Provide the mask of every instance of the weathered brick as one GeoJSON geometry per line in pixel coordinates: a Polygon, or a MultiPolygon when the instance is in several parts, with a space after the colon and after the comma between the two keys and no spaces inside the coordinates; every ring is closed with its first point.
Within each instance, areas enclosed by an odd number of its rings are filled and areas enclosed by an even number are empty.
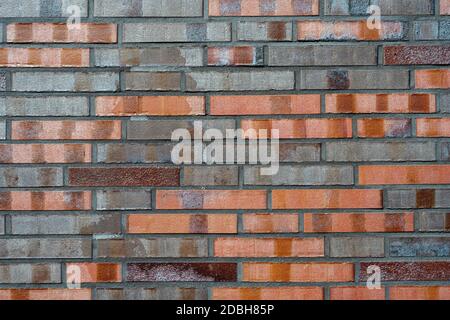
{"type": "Polygon", "coordinates": [[[0,72],[0,92],[2,91],[6,91],[7,87],[7,82],[8,74],[5,72],[0,72]]]}
{"type": "Polygon", "coordinates": [[[339,142],[329,142],[325,143],[326,157],[326,161],[345,162],[349,161],[354,162],[379,161],[436,161],[436,145],[432,142],[346,142],[339,142]]]}
{"type": "Polygon", "coordinates": [[[104,214],[100,215],[65,215],[58,214],[54,215],[16,215],[11,217],[12,230],[12,234],[17,235],[52,235],[59,234],[63,235],[76,234],[86,235],[95,234],[115,234],[120,233],[121,229],[120,224],[120,215],[115,214],[109,215],[104,214]]]}
{"type": "Polygon", "coordinates": [[[429,64],[438,65],[445,65],[450,64],[450,46],[384,46],[384,61],[385,65],[425,65],[429,64]]]}
{"type": "Polygon", "coordinates": [[[325,263],[318,262],[314,263],[243,263],[243,274],[242,281],[259,282],[337,282],[345,282],[354,280],[354,266],[350,263],[325,263]]]}
{"type": "Polygon", "coordinates": [[[13,23],[7,25],[7,41],[17,43],[117,43],[117,24],[86,23],[81,23],[78,29],[69,29],[68,24],[64,23],[13,23]]]}
{"type": "Polygon", "coordinates": [[[326,112],[331,113],[432,113],[436,112],[436,99],[435,95],[429,94],[327,94],[325,99],[326,101],[326,112]]]}
{"type": "Polygon", "coordinates": [[[144,144],[129,143],[125,144],[99,144],[97,148],[97,158],[98,162],[107,163],[171,163],[171,152],[174,144],[170,143],[166,144],[144,144]]]}
{"type": "Polygon", "coordinates": [[[91,240],[71,238],[60,239],[50,238],[42,239],[44,238],[11,238],[9,239],[0,239],[0,244],[2,248],[0,252],[0,257],[3,259],[16,259],[39,258],[46,258],[50,259],[55,258],[91,258],[91,240]]]}
{"type": "Polygon", "coordinates": [[[370,2],[379,6],[381,10],[381,15],[429,15],[433,14],[434,10],[434,5],[432,0],[378,0],[374,0],[370,2]]]}
{"type": "Polygon", "coordinates": [[[270,46],[268,50],[268,66],[325,66],[330,65],[334,66],[359,65],[377,65],[376,57],[377,55],[375,46],[361,45],[354,45],[350,46],[336,45],[335,46],[329,45],[313,46],[310,45],[306,46],[298,46],[294,47],[290,46],[270,46]],[[329,52],[333,52],[332,56],[329,52]]]}
{"type": "Polygon", "coordinates": [[[325,15],[349,15],[350,13],[350,0],[325,0],[324,5],[324,11],[325,15]]]}
{"type": "Polygon", "coordinates": [[[410,300],[408,301],[415,300],[450,300],[450,287],[448,286],[396,286],[389,288],[390,299],[393,300],[410,300]]]}
{"type": "Polygon", "coordinates": [[[167,287],[160,287],[158,288],[125,288],[121,289],[111,288],[97,289],[97,300],[132,300],[134,301],[138,300],[207,300],[208,293],[206,288],[189,288],[167,287]]]}
{"type": "Polygon", "coordinates": [[[104,91],[117,91],[119,88],[119,77],[118,73],[110,72],[26,72],[16,72],[12,74],[12,91],[48,92],[50,91],[59,92],[81,92],[104,91]]]}
{"type": "Polygon", "coordinates": [[[105,140],[116,140],[121,138],[121,121],[81,121],[63,120],[61,121],[14,121],[12,124],[12,140],[19,140],[94,140],[98,139],[105,140]]]}
{"type": "Polygon", "coordinates": [[[233,47],[208,47],[208,66],[250,66],[263,65],[263,47],[241,46],[237,46],[233,47]]]}
{"type": "Polygon", "coordinates": [[[159,47],[157,48],[134,48],[112,49],[95,49],[95,65],[101,67],[112,67],[116,66],[127,67],[148,67],[155,66],[159,67],[170,66],[187,66],[191,67],[203,65],[203,52],[202,48],[174,47],[159,47]]]}
{"type": "Polygon", "coordinates": [[[72,186],[160,186],[158,187],[176,186],[180,186],[180,169],[174,167],[170,168],[156,167],[107,167],[97,168],[69,168],[68,173],[68,183],[72,186]]]}
{"type": "Polygon", "coordinates": [[[391,257],[450,257],[450,237],[439,237],[415,238],[409,237],[407,238],[394,238],[389,239],[389,253],[391,257]]]}
{"type": "Polygon", "coordinates": [[[319,0],[277,0],[273,1],[259,0],[255,1],[249,0],[211,0],[209,3],[209,14],[212,16],[289,16],[318,15],[319,11],[319,0]]]}
{"type": "Polygon", "coordinates": [[[24,187],[54,187],[63,186],[63,172],[62,168],[43,168],[41,167],[37,168],[11,167],[9,168],[0,168],[0,187],[7,187],[11,188],[24,187]]]}
{"type": "Polygon", "coordinates": [[[0,235],[6,234],[5,233],[5,220],[4,216],[0,216],[0,235]]]}
{"type": "Polygon", "coordinates": [[[441,0],[440,3],[440,14],[443,15],[450,15],[450,4],[449,0],[441,0]]]}
{"type": "Polygon", "coordinates": [[[418,89],[446,89],[450,88],[450,69],[437,69],[433,70],[415,70],[415,87],[418,89]]]}
{"type": "Polygon", "coordinates": [[[181,82],[181,74],[174,72],[124,72],[125,84],[126,90],[145,91],[151,90],[162,91],[171,91],[180,90],[181,82]]]}
{"type": "Polygon", "coordinates": [[[441,142],[439,146],[440,150],[440,160],[444,160],[445,161],[450,160],[450,143],[443,142],[442,144],[441,142]]]}
{"type": "Polygon", "coordinates": [[[450,166],[446,165],[421,165],[419,166],[359,166],[359,184],[364,185],[375,185],[382,184],[380,185],[422,184],[450,184],[450,166]]]}
{"type": "Polygon", "coordinates": [[[190,72],[186,74],[186,83],[187,91],[235,91],[258,90],[292,90],[294,87],[294,72],[290,71],[238,71],[221,72],[211,71],[209,72],[190,72]]]}
{"type": "Polygon", "coordinates": [[[12,163],[16,164],[31,163],[84,163],[91,162],[91,146],[87,144],[0,144],[0,163],[12,163]]]}
{"type": "Polygon", "coordinates": [[[206,282],[232,282],[237,280],[237,263],[129,263],[127,266],[127,281],[134,282],[144,281],[149,282],[157,281],[164,282],[181,282],[185,281],[206,282]]]}
{"type": "Polygon", "coordinates": [[[56,263],[42,264],[36,264],[21,263],[17,264],[4,264],[0,265],[0,283],[5,284],[31,284],[44,283],[48,284],[53,283],[61,283],[62,276],[61,269],[61,265],[56,263]]]}
{"type": "Polygon", "coordinates": [[[384,281],[448,281],[450,274],[450,262],[441,261],[431,262],[361,262],[360,281],[366,281],[367,279],[372,273],[368,273],[367,270],[370,266],[378,266],[381,270],[381,280],[384,281]]]}
{"type": "Polygon", "coordinates": [[[293,162],[297,163],[306,162],[316,162],[320,161],[320,156],[321,148],[320,144],[310,144],[294,143],[290,143],[282,142],[279,146],[279,157],[280,162],[293,162]]]}
{"type": "Polygon", "coordinates": [[[66,265],[67,269],[75,268],[80,270],[80,283],[91,283],[114,282],[121,282],[122,278],[121,273],[122,269],[120,264],[104,263],[70,263],[66,265]]]}
{"type": "Polygon", "coordinates": [[[266,209],[266,200],[267,195],[265,190],[157,190],[156,195],[156,209],[202,209],[206,210],[211,209],[266,209]]]}
{"type": "MultiPolygon", "coordinates": [[[[390,70],[386,69],[382,70],[320,70],[306,69],[300,71],[298,79],[298,89],[304,90],[309,89],[326,89],[335,90],[358,89],[409,89],[409,72],[406,70],[390,70]]],[[[329,55],[329,51],[325,54],[329,55]]]]}
{"type": "Polygon", "coordinates": [[[0,138],[1,140],[6,139],[6,122],[4,121],[0,121],[0,138]]]}
{"type": "Polygon", "coordinates": [[[274,239],[266,238],[219,238],[214,240],[214,256],[219,257],[320,257],[324,256],[324,242],[323,238],[305,238],[301,239],[287,238],[278,238],[274,239]]]}
{"type": "Polygon", "coordinates": [[[169,17],[193,17],[202,15],[202,0],[167,0],[163,1],[155,0],[97,0],[94,4],[94,16],[99,17],[169,17]]]}
{"type": "Polygon", "coordinates": [[[48,117],[57,116],[89,116],[89,108],[88,99],[84,97],[0,97],[0,116],[44,116],[48,117]]]}
{"type": "Polygon", "coordinates": [[[378,289],[370,289],[366,287],[331,287],[330,290],[330,300],[353,300],[351,301],[360,300],[385,300],[386,297],[384,288],[378,289]]]}
{"type": "Polygon", "coordinates": [[[389,208],[417,208],[421,209],[440,208],[446,208],[450,207],[450,189],[422,189],[412,190],[403,189],[399,190],[387,190],[387,204],[389,208]]]}
{"type": "Polygon", "coordinates": [[[155,42],[203,42],[226,41],[231,41],[231,26],[229,23],[219,22],[210,22],[208,23],[125,23],[123,27],[124,28],[123,39],[124,43],[155,42]]]}
{"type": "Polygon", "coordinates": [[[151,209],[151,192],[146,190],[100,190],[96,192],[96,196],[97,210],[138,210],[151,209]]]}
{"type": "Polygon", "coordinates": [[[91,193],[86,191],[82,192],[73,191],[13,191],[11,192],[0,192],[0,211],[56,211],[79,210],[91,210],[91,193]]]}
{"type": "Polygon", "coordinates": [[[183,171],[182,185],[187,186],[229,186],[238,185],[238,166],[186,166],[183,171]]]}
{"type": "Polygon", "coordinates": [[[24,17],[50,18],[65,17],[67,16],[68,8],[72,5],[79,6],[81,17],[87,17],[88,0],[73,0],[69,1],[59,0],[3,0],[0,9],[0,16],[5,18],[24,17]]]}
{"type": "Polygon", "coordinates": [[[330,257],[344,258],[345,257],[384,257],[384,237],[334,237],[330,239],[330,257]]]}
{"type": "Polygon", "coordinates": [[[324,296],[322,288],[318,287],[243,287],[235,288],[221,287],[221,288],[212,288],[212,299],[215,300],[323,300],[324,296]]]}
{"type": "Polygon", "coordinates": [[[327,189],[319,190],[272,190],[272,203],[273,209],[375,209],[382,208],[382,194],[380,190],[364,190],[327,189]]]}
{"type": "Polygon", "coordinates": [[[353,167],[349,166],[311,166],[303,165],[299,166],[289,165],[280,165],[278,172],[274,175],[262,175],[261,172],[260,167],[254,166],[246,166],[244,169],[244,184],[249,185],[315,185],[319,186],[324,185],[352,185],[354,180],[353,173],[353,167]]]}
{"type": "Polygon", "coordinates": [[[89,49],[65,48],[0,48],[0,66],[3,67],[81,67],[89,67],[89,49]]]}
{"type": "Polygon", "coordinates": [[[92,289],[85,288],[83,289],[61,289],[54,288],[50,289],[0,289],[0,300],[40,300],[38,301],[47,300],[92,300],[92,289]]]}
{"type": "Polygon", "coordinates": [[[416,120],[416,133],[418,137],[450,137],[450,119],[446,118],[440,119],[442,118],[424,118],[416,120]]]}
{"type": "Polygon", "coordinates": [[[239,22],[237,26],[237,39],[240,41],[292,41],[292,32],[293,26],[291,22],[279,22],[275,21],[261,22],[246,21],[244,22],[239,22]]]}
{"type": "Polygon", "coordinates": [[[358,119],[357,123],[358,131],[358,136],[364,138],[401,138],[410,137],[412,129],[412,124],[410,119],[358,119]]]}
{"type": "Polygon", "coordinates": [[[208,248],[207,239],[193,238],[157,238],[153,239],[133,238],[128,239],[98,240],[97,243],[97,256],[100,258],[115,258],[124,257],[128,258],[133,257],[139,258],[160,257],[208,257],[208,248]]]}
{"type": "Polygon", "coordinates": [[[339,233],[368,232],[372,233],[379,232],[414,232],[414,213],[365,213],[361,214],[355,213],[332,213],[320,214],[304,213],[304,232],[309,233],[339,233]]]}
{"type": "Polygon", "coordinates": [[[450,231],[450,213],[441,213],[425,212],[421,212],[419,218],[419,230],[425,232],[431,232],[450,231]]]}
{"type": "Polygon", "coordinates": [[[297,233],[299,230],[299,218],[298,214],[273,214],[259,213],[257,214],[244,214],[242,220],[243,218],[243,231],[246,233],[297,233]]]}
{"type": "Polygon", "coordinates": [[[450,21],[446,20],[444,20],[439,22],[439,39],[442,40],[449,40],[450,38],[450,21]]]}
{"type": "Polygon", "coordinates": [[[434,21],[432,20],[428,21],[424,20],[426,21],[418,21],[414,22],[414,29],[415,39],[418,40],[437,40],[439,36],[439,23],[438,21],[434,21]]]}
{"type": "Polygon", "coordinates": [[[215,233],[222,234],[237,233],[237,219],[236,215],[228,214],[155,214],[148,215],[146,214],[134,214],[128,216],[128,225],[127,229],[128,233],[135,234],[202,234],[215,233]]]}

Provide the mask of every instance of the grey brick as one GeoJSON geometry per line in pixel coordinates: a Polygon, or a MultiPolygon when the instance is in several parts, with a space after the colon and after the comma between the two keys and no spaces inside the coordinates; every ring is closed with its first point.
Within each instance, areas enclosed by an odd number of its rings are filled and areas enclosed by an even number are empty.
{"type": "Polygon", "coordinates": [[[291,143],[285,143],[283,142],[279,144],[279,152],[280,162],[316,162],[320,161],[321,145],[319,144],[313,144],[291,143]]]}
{"type": "Polygon", "coordinates": [[[85,116],[89,115],[89,105],[88,98],[82,97],[35,97],[31,98],[23,97],[4,97],[0,99],[0,116],[85,116]]]}
{"type": "Polygon", "coordinates": [[[446,20],[447,21],[440,21],[439,26],[439,39],[442,40],[450,40],[450,21],[446,20]]]}
{"type": "Polygon", "coordinates": [[[422,212],[419,217],[419,231],[426,232],[433,232],[450,231],[450,213],[446,213],[422,212]]]}
{"type": "Polygon", "coordinates": [[[416,204],[416,191],[414,190],[389,190],[386,192],[387,198],[387,208],[414,208],[416,204]]]}
{"type": "Polygon", "coordinates": [[[4,42],[3,41],[3,24],[0,23],[0,43],[4,42]]]}
{"type": "Polygon", "coordinates": [[[106,72],[23,72],[15,72],[12,77],[12,91],[21,91],[44,92],[50,91],[63,92],[81,92],[104,91],[115,91],[119,89],[119,77],[118,73],[106,72]]]}
{"type": "Polygon", "coordinates": [[[239,41],[292,41],[292,31],[293,27],[291,22],[276,22],[272,21],[268,22],[259,22],[247,21],[245,22],[239,22],[237,25],[237,37],[239,41]]]}
{"type": "Polygon", "coordinates": [[[389,239],[389,248],[391,257],[450,257],[450,237],[416,238],[409,237],[405,238],[389,239]]]}
{"type": "Polygon", "coordinates": [[[427,21],[416,21],[414,24],[414,29],[415,39],[418,40],[434,40],[438,39],[439,34],[439,23],[436,21],[429,21],[425,20],[427,21]]]}
{"type": "Polygon", "coordinates": [[[171,66],[203,66],[203,49],[198,47],[187,48],[187,47],[161,47],[157,48],[148,48],[142,49],[136,48],[114,49],[95,49],[95,62],[96,66],[105,67],[120,66],[124,67],[143,66],[154,66],[158,67],[171,66]]]}
{"type": "Polygon", "coordinates": [[[126,144],[100,144],[97,148],[97,156],[98,162],[107,163],[167,163],[171,162],[171,151],[175,145],[174,143],[156,144],[144,144],[128,143],[126,144]]]}
{"type": "Polygon", "coordinates": [[[436,148],[435,143],[431,142],[330,142],[325,144],[326,154],[326,161],[352,161],[356,162],[367,161],[432,161],[436,160],[436,148]]]}
{"type": "Polygon", "coordinates": [[[18,264],[4,264],[0,265],[0,284],[31,284],[44,283],[48,284],[53,283],[61,283],[61,265],[56,263],[46,264],[33,264],[22,263],[18,264]]]}
{"type": "Polygon", "coordinates": [[[449,161],[450,159],[450,143],[446,142],[442,142],[444,143],[440,143],[440,160],[449,161]]]}
{"type": "MultiPolygon", "coordinates": [[[[193,140],[194,138],[194,121],[186,120],[151,120],[147,121],[129,121],[127,124],[127,138],[130,140],[171,140],[173,131],[177,129],[187,129],[190,133],[193,140]]],[[[206,120],[204,121],[197,121],[203,124],[203,130],[212,129],[219,129],[225,137],[225,129],[235,129],[235,120],[206,120]]]]}
{"type": "Polygon", "coordinates": [[[88,0],[2,0],[0,7],[0,16],[4,18],[23,17],[67,17],[72,14],[67,9],[72,5],[78,6],[80,9],[81,17],[87,17],[87,6],[88,0]]]}
{"type": "Polygon", "coordinates": [[[6,125],[5,121],[0,121],[0,139],[5,139],[6,137],[6,125]]]}
{"type": "Polygon", "coordinates": [[[12,230],[12,234],[19,235],[38,235],[79,234],[85,235],[96,234],[115,234],[121,232],[121,226],[120,215],[116,214],[106,215],[108,214],[96,215],[72,215],[50,214],[48,215],[17,215],[11,217],[12,230]]]}
{"type": "Polygon", "coordinates": [[[7,85],[7,74],[4,72],[0,72],[0,91],[6,91],[7,85]]]}
{"type": "Polygon", "coordinates": [[[352,46],[340,45],[333,46],[331,45],[323,45],[321,46],[311,45],[309,46],[297,46],[269,47],[268,51],[269,57],[268,66],[293,66],[297,65],[302,66],[325,66],[329,65],[333,66],[344,65],[377,65],[377,50],[376,46],[350,45],[352,46]]]}
{"type": "Polygon", "coordinates": [[[203,10],[202,0],[132,0],[96,0],[94,4],[94,15],[101,17],[181,17],[185,17],[202,16],[203,10]]]}
{"type": "Polygon", "coordinates": [[[129,72],[125,73],[124,72],[126,90],[140,90],[145,91],[149,90],[168,91],[180,90],[181,82],[181,73],[169,72],[129,72]]]}
{"type": "Polygon", "coordinates": [[[5,218],[4,216],[0,216],[0,235],[6,234],[5,233],[5,218]]]}
{"type": "Polygon", "coordinates": [[[180,42],[231,41],[231,27],[229,23],[215,22],[211,22],[209,23],[124,23],[124,30],[123,41],[128,43],[131,42],[180,42]]]}
{"type": "Polygon", "coordinates": [[[440,99],[440,108],[441,112],[446,113],[450,113],[450,94],[442,94],[439,99],[440,99]]]}
{"type": "Polygon", "coordinates": [[[351,185],[354,183],[353,170],[353,166],[308,166],[304,165],[300,166],[286,165],[281,165],[277,174],[272,176],[268,175],[261,175],[261,167],[253,166],[246,166],[244,169],[244,183],[247,185],[351,185]]]}
{"type": "Polygon", "coordinates": [[[325,0],[324,5],[324,9],[325,15],[349,15],[350,13],[350,5],[349,0],[325,0]]]}
{"type": "Polygon", "coordinates": [[[151,209],[151,191],[143,190],[102,190],[96,192],[97,202],[97,210],[132,210],[147,209],[151,209]]]}
{"type": "Polygon", "coordinates": [[[188,186],[230,186],[238,184],[238,166],[186,166],[183,170],[183,185],[188,186]]]}
{"type": "Polygon", "coordinates": [[[124,257],[131,258],[172,257],[208,257],[208,239],[170,238],[161,238],[149,239],[133,238],[130,239],[99,240],[97,244],[98,246],[98,258],[105,258],[124,257]]]}
{"type": "Polygon", "coordinates": [[[135,288],[113,289],[97,289],[97,299],[102,300],[208,300],[208,293],[206,288],[188,288],[166,287],[162,287],[160,288],[135,288]]]}
{"type": "Polygon", "coordinates": [[[349,257],[384,257],[384,238],[380,237],[335,237],[330,239],[330,257],[342,258],[349,257]]]}
{"type": "Polygon", "coordinates": [[[450,189],[428,189],[408,190],[387,190],[387,204],[388,208],[422,208],[426,209],[431,208],[450,208],[450,189]]]}
{"type": "Polygon", "coordinates": [[[63,168],[36,168],[10,167],[8,168],[4,167],[0,169],[0,187],[42,187],[59,186],[63,186],[63,168]]]}
{"type": "Polygon", "coordinates": [[[191,72],[186,74],[187,80],[187,91],[234,91],[257,90],[290,90],[294,88],[294,72],[290,71],[259,71],[219,72],[211,71],[209,72],[191,72]]]}
{"type": "Polygon", "coordinates": [[[350,0],[350,14],[353,15],[365,15],[369,14],[367,12],[370,5],[371,0],[350,0]]]}
{"type": "Polygon", "coordinates": [[[0,239],[0,258],[5,259],[45,258],[91,258],[91,240],[85,239],[68,238],[62,239],[49,238],[45,239],[41,238],[11,238],[9,239],[0,239]]]}
{"type": "Polygon", "coordinates": [[[380,6],[381,11],[381,15],[429,15],[433,14],[434,10],[433,8],[434,4],[433,0],[371,0],[371,4],[380,6]]]}
{"type": "Polygon", "coordinates": [[[406,70],[383,70],[379,69],[369,70],[312,70],[308,69],[306,70],[301,70],[299,74],[299,82],[298,89],[330,89],[334,90],[357,89],[409,89],[409,72],[406,70]]]}

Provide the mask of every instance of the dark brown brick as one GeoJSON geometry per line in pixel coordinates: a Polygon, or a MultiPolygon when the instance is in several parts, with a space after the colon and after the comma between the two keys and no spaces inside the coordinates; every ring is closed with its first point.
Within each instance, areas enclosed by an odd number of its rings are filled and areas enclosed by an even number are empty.
{"type": "Polygon", "coordinates": [[[378,266],[381,270],[382,281],[448,281],[450,278],[450,262],[365,262],[361,264],[360,281],[366,281],[368,277],[367,270],[369,266],[378,266]]]}
{"type": "Polygon", "coordinates": [[[450,64],[450,46],[389,46],[384,48],[384,60],[386,65],[426,65],[430,64],[435,65],[446,65],[450,64]]]}

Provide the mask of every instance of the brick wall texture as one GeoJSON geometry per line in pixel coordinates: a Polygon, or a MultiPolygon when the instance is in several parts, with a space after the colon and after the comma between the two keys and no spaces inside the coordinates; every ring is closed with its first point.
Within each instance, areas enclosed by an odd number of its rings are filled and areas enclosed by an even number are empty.
{"type": "Polygon", "coordinates": [[[0,0],[0,299],[392,299],[450,299],[450,12],[450,0],[0,0]],[[258,164],[175,165],[171,160],[172,131],[181,127],[193,131],[195,121],[202,121],[204,128],[229,129],[280,129],[280,170],[275,176],[261,176],[258,164]],[[365,285],[373,265],[381,270],[381,290],[371,290],[365,285]],[[377,5],[381,11],[380,30],[368,27],[368,6],[377,5]],[[75,28],[66,23],[72,6],[78,6],[82,22],[75,28]],[[68,289],[72,270],[80,271],[81,288],[68,289]]]}

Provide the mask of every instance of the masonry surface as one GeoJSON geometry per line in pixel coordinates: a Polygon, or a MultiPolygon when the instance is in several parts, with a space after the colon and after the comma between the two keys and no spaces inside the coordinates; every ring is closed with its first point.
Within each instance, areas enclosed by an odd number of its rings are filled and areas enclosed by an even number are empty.
{"type": "Polygon", "coordinates": [[[448,0],[0,0],[0,299],[450,299],[450,4],[448,0]],[[260,165],[174,165],[171,160],[171,133],[178,128],[193,130],[194,121],[202,121],[204,128],[280,129],[280,170],[275,176],[260,176],[260,165]],[[367,7],[377,5],[381,10],[381,30],[367,27],[367,7]],[[381,269],[381,290],[369,290],[365,284],[374,265],[381,269]],[[81,24],[71,29],[66,22],[72,5],[80,8],[81,24]],[[68,289],[72,269],[80,271],[81,289],[68,289]]]}

